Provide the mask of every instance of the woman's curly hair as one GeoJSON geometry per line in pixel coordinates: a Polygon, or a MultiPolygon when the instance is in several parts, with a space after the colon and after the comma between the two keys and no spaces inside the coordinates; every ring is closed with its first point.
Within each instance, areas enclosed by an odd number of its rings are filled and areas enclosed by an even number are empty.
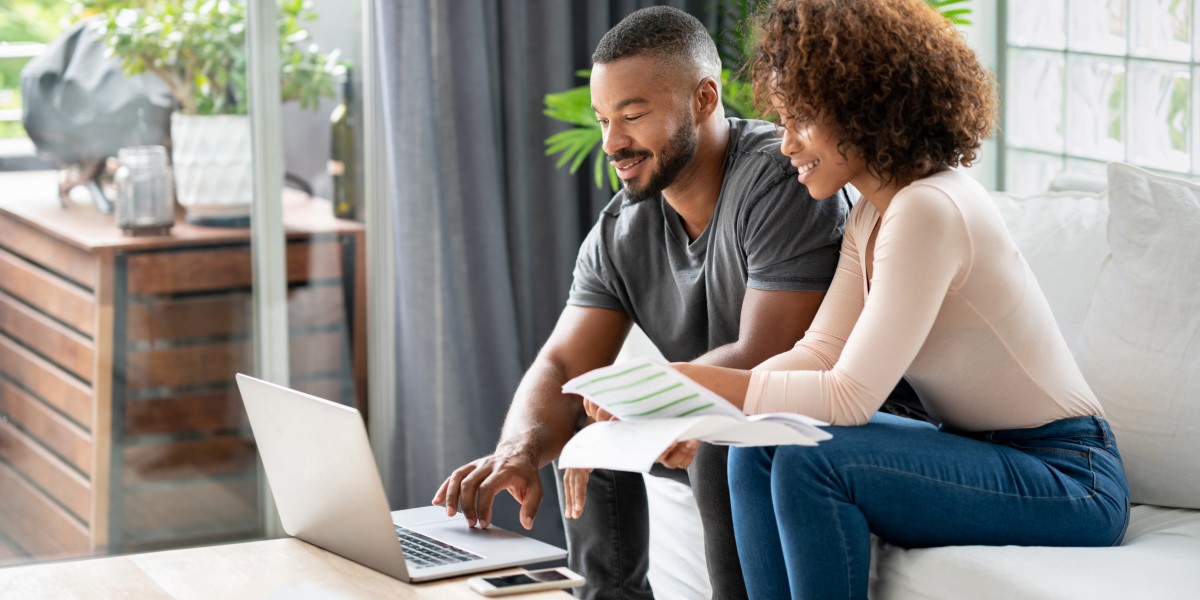
{"type": "Polygon", "coordinates": [[[817,121],[837,128],[841,132],[840,153],[854,147],[860,152],[869,171],[886,182],[908,183],[942,168],[973,164],[978,148],[991,129],[996,111],[994,80],[952,24],[923,0],[777,0],[759,22],[758,51],[750,68],[758,107],[772,113],[772,97],[788,112],[782,116],[793,122],[817,121]]]}

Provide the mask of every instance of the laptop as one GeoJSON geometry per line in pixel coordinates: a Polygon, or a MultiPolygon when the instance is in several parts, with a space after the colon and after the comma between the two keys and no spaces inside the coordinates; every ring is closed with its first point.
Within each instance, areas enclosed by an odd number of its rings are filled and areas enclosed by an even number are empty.
{"type": "Polygon", "coordinates": [[[461,513],[449,518],[443,507],[433,506],[390,512],[362,418],[358,410],[238,373],[236,378],[284,530],[290,535],[405,582],[419,582],[564,558],[567,551],[494,526],[487,529],[469,528],[461,513]]]}

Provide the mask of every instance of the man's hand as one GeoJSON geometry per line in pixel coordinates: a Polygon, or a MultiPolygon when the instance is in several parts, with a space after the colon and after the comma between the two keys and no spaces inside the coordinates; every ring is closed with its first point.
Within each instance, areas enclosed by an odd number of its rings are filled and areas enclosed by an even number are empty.
{"type": "Polygon", "coordinates": [[[566,518],[576,519],[580,518],[585,507],[587,483],[592,469],[582,469],[570,468],[565,470],[563,482],[565,507],[564,514],[566,518]]]}
{"type": "MultiPolygon", "coordinates": [[[[570,468],[565,470],[563,479],[564,497],[564,514],[566,518],[577,519],[581,517],[586,504],[586,491],[591,469],[580,469],[570,468]]],[[[675,443],[670,447],[658,458],[658,462],[669,468],[687,468],[693,460],[700,444],[698,440],[689,440],[675,443]]]]}
{"type": "Polygon", "coordinates": [[[585,412],[594,422],[598,422],[615,420],[619,420],[619,419],[588,399],[584,398],[582,401],[585,412]]]}
{"type": "Polygon", "coordinates": [[[445,504],[448,515],[453,516],[460,507],[467,520],[469,526],[485,528],[490,526],[494,497],[502,490],[506,490],[521,504],[520,521],[525,530],[531,529],[543,497],[543,492],[535,460],[521,453],[498,453],[475,460],[455,470],[439,488],[431,503],[435,505],[445,504]]]}
{"type": "Polygon", "coordinates": [[[658,462],[669,468],[687,468],[693,461],[700,445],[700,441],[696,440],[685,440],[687,441],[676,442],[671,446],[658,458],[658,462]]]}

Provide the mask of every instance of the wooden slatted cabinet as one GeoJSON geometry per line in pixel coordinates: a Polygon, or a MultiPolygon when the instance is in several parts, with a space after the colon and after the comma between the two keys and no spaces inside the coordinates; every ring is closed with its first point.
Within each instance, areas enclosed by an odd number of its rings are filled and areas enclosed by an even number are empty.
{"type": "MultiPolygon", "coordinates": [[[[6,190],[0,193],[0,564],[46,558],[135,551],[258,537],[261,526],[255,447],[233,379],[234,372],[253,373],[250,254],[247,230],[191,227],[179,220],[170,236],[124,237],[110,216],[98,215],[90,205],[59,207],[52,173],[6,174],[6,190]]],[[[362,225],[334,219],[328,202],[288,193],[285,197],[290,369],[294,386],[318,396],[365,408],[365,312],[362,225]]]]}

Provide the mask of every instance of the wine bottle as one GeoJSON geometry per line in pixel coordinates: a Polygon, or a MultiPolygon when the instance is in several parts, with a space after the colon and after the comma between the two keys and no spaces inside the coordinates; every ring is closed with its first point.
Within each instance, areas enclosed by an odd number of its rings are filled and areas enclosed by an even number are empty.
{"type": "Polygon", "coordinates": [[[331,114],[332,138],[331,157],[328,163],[328,171],[332,178],[334,214],[337,218],[361,220],[361,205],[357,182],[357,161],[355,143],[355,132],[356,126],[353,108],[353,90],[350,71],[347,67],[343,88],[342,101],[331,114]]]}

